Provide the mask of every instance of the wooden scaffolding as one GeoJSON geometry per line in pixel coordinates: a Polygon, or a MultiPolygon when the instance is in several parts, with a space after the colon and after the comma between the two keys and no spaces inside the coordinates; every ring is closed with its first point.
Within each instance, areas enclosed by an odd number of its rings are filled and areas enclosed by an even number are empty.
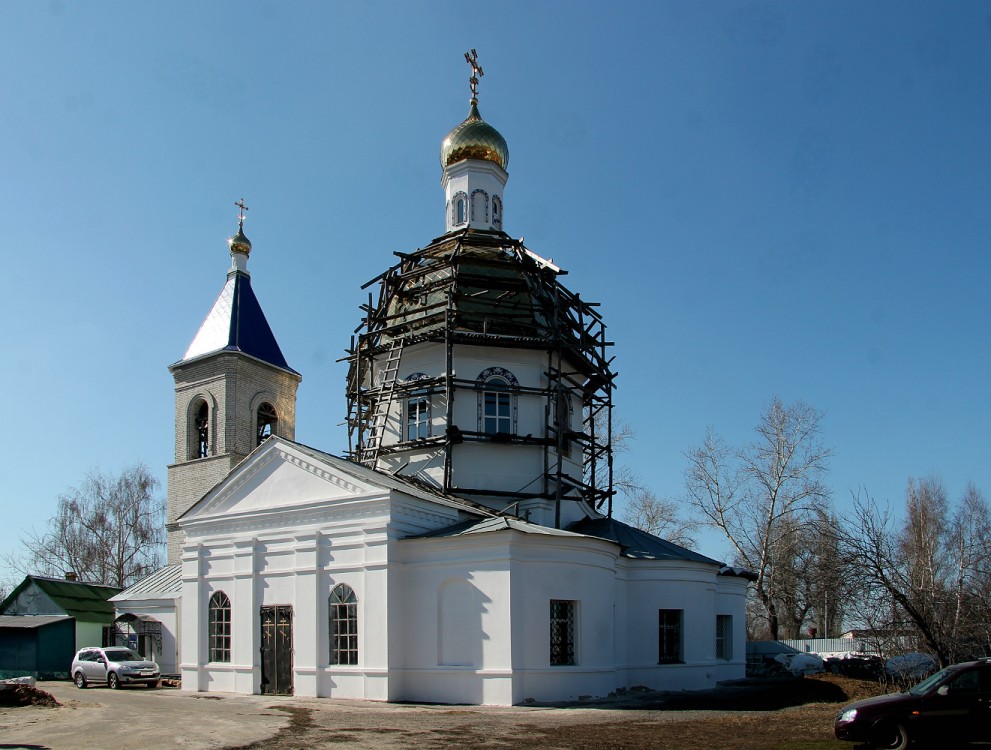
{"type": "Polygon", "coordinates": [[[434,447],[444,463],[442,492],[467,497],[487,495],[554,499],[560,516],[560,501],[582,498],[601,512],[612,514],[612,392],[615,387],[604,322],[593,304],[565,288],[558,279],[566,273],[502,232],[468,229],[443,236],[412,253],[395,253],[399,262],[361,288],[379,287],[377,302],[371,291],[346,359],[350,364],[347,383],[347,418],[350,458],[376,469],[383,456],[411,449],[408,441],[385,442],[385,432],[393,404],[414,394],[446,395],[445,433],[416,441],[416,448],[434,447]],[[452,423],[452,408],[457,391],[479,389],[478,382],[457,377],[453,366],[454,350],[460,345],[539,350],[547,353],[546,388],[516,386],[515,391],[544,398],[546,431],[544,435],[489,434],[452,423]],[[540,486],[514,494],[482,489],[451,486],[453,447],[464,442],[486,440],[544,446],[544,476],[540,486]],[[443,344],[447,365],[443,374],[409,381],[398,379],[403,351],[424,341],[443,344]],[[582,430],[572,429],[573,420],[555,417],[573,397],[582,404],[582,430]],[[581,450],[581,477],[567,473],[562,456],[576,446],[581,450]]]}

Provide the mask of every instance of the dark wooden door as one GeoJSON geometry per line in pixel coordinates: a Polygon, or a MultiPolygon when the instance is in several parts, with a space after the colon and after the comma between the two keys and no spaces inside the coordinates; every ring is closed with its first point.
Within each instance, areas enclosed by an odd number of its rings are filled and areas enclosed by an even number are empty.
{"type": "Polygon", "coordinates": [[[264,694],[278,694],[289,695],[293,694],[292,641],[292,608],[288,606],[269,606],[261,608],[261,679],[260,692],[264,694]]]}

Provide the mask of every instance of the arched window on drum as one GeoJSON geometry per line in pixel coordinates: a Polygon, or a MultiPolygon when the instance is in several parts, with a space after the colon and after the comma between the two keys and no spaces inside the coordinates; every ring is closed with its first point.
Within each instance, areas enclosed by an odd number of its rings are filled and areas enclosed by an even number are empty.
{"type": "Polygon", "coordinates": [[[520,385],[513,373],[501,367],[492,367],[482,372],[475,381],[479,390],[478,419],[478,431],[488,435],[495,435],[499,434],[510,435],[515,433],[517,404],[516,393],[520,385]]]}

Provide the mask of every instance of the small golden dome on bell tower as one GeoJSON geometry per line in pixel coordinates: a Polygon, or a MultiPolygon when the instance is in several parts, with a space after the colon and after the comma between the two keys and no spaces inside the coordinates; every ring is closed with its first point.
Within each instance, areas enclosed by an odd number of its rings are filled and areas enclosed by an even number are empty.
{"type": "Polygon", "coordinates": [[[239,227],[237,233],[228,240],[231,253],[241,253],[249,256],[252,246],[250,241],[243,232],[244,212],[249,209],[244,203],[243,198],[234,204],[239,207],[239,227]]]}

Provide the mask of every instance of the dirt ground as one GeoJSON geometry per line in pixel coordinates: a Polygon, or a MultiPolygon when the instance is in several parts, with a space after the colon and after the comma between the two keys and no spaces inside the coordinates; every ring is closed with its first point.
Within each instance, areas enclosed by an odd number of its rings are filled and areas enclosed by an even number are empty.
{"type": "Polygon", "coordinates": [[[879,691],[875,684],[832,675],[786,681],[762,681],[700,693],[675,694],[631,693],[619,699],[560,706],[529,705],[505,708],[382,703],[288,697],[184,693],[173,689],[111,691],[104,688],[79,691],[67,683],[41,684],[59,700],[59,707],[0,708],[0,748],[102,748],[135,744],[143,748],[213,748],[225,750],[298,750],[302,748],[384,749],[401,748],[517,749],[522,748],[632,750],[675,747],[680,750],[808,750],[852,748],[833,739],[832,721],[841,705],[879,691]]]}
{"type": "Polygon", "coordinates": [[[840,705],[877,692],[877,685],[833,676],[747,685],[702,693],[661,696],[650,694],[588,705],[578,704],[565,707],[538,707],[524,711],[445,707],[412,707],[399,714],[369,714],[367,710],[323,712],[305,705],[279,707],[290,713],[291,722],[270,740],[225,750],[292,750],[305,747],[371,748],[449,748],[453,746],[470,750],[494,748],[601,748],[605,750],[631,750],[669,748],[684,750],[716,750],[852,748],[833,739],[832,723],[840,705]]]}

